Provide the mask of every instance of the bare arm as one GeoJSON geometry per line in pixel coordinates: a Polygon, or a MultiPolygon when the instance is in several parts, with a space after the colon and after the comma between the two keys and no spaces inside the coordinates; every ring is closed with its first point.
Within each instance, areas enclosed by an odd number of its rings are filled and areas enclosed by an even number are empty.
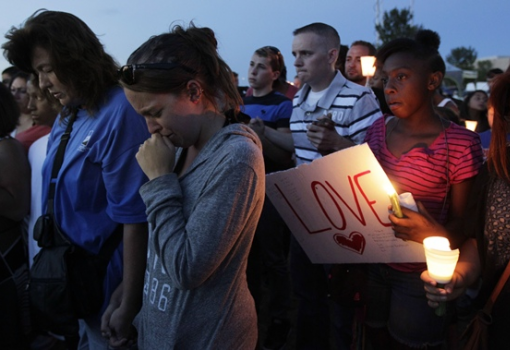
{"type": "Polygon", "coordinates": [[[292,162],[292,153],[293,152],[281,147],[270,140],[266,135],[266,129],[268,133],[274,132],[273,138],[280,139],[285,134],[290,135],[292,140],[290,128],[286,127],[282,127],[275,129],[270,128],[265,126],[263,121],[257,117],[250,120],[250,126],[257,134],[262,142],[263,150],[264,157],[266,157],[274,162],[286,164],[292,162]]]}
{"type": "Polygon", "coordinates": [[[142,295],[147,252],[147,247],[148,231],[146,222],[138,224],[124,224],[123,239],[124,249],[123,264],[124,262],[122,282],[113,294],[111,298],[110,303],[102,318],[102,331],[105,336],[109,337],[111,346],[121,346],[126,344],[133,336],[132,322],[142,306],[142,295]]]}
{"type": "Polygon", "coordinates": [[[294,151],[294,144],[292,136],[289,128],[289,132],[280,132],[277,130],[269,128],[264,128],[264,137],[273,144],[279,148],[288,152],[293,153],[294,151]]]}

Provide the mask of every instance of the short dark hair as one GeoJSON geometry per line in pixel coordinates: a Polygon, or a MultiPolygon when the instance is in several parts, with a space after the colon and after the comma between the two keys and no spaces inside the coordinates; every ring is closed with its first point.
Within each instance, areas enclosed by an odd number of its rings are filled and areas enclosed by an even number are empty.
{"type": "Polygon", "coordinates": [[[491,79],[498,75],[503,73],[503,70],[499,68],[495,68],[491,69],[487,72],[486,77],[487,78],[491,79]]]}
{"type": "Polygon", "coordinates": [[[350,47],[352,48],[354,46],[363,46],[367,48],[369,52],[369,56],[375,56],[376,52],[376,49],[374,45],[369,42],[361,40],[357,40],[352,43],[350,47]]]}
{"type": "Polygon", "coordinates": [[[15,79],[19,78],[23,79],[27,82],[28,81],[30,76],[28,73],[21,71],[18,70],[15,74],[11,76],[11,79],[9,83],[9,89],[11,86],[15,79]]]}
{"type": "Polygon", "coordinates": [[[378,63],[383,64],[389,56],[398,53],[409,53],[415,58],[425,62],[431,72],[441,72],[444,76],[446,68],[444,61],[438,51],[440,43],[440,37],[436,32],[429,30],[419,30],[414,39],[408,38],[398,38],[391,41],[381,47],[377,52],[376,56],[378,63]]]}
{"type": "Polygon", "coordinates": [[[12,76],[19,72],[19,69],[17,67],[13,66],[9,66],[3,70],[1,74],[10,74],[8,75],[12,76]]]}
{"type": "Polygon", "coordinates": [[[294,30],[293,33],[294,36],[305,33],[313,33],[321,37],[325,42],[328,46],[328,49],[333,48],[339,50],[341,42],[340,37],[336,29],[329,25],[324,23],[316,22],[299,28],[294,30]]]}
{"type": "Polygon", "coordinates": [[[2,78],[2,83],[7,86],[11,86],[10,85],[12,81],[12,77],[19,72],[19,69],[13,66],[11,66],[6,68],[2,71],[2,75],[8,75],[8,78],[2,78]]]}
{"type": "Polygon", "coordinates": [[[16,127],[18,123],[20,112],[18,105],[12,94],[8,88],[2,84],[0,84],[0,137],[4,137],[10,134],[16,127]]]}
{"type": "Polygon", "coordinates": [[[79,18],[69,13],[40,9],[29,17],[23,25],[18,28],[12,27],[5,36],[8,41],[2,45],[6,59],[12,64],[26,72],[37,74],[31,64],[33,48],[40,47],[49,52],[55,73],[60,82],[72,89],[84,102],[85,109],[92,113],[104,102],[109,88],[117,84],[117,72],[118,66],[113,58],[105,52],[104,48],[97,37],[87,25],[79,18]]]}

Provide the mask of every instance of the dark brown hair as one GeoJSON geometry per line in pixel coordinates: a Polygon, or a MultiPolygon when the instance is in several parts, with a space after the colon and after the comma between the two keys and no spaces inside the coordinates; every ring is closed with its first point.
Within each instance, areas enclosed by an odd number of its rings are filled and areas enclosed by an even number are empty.
{"type": "Polygon", "coordinates": [[[408,38],[398,38],[391,41],[379,48],[376,55],[377,63],[382,65],[391,55],[398,53],[407,53],[413,56],[413,57],[426,63],[427,68],[431,72],[441,72],[444,76],[446,68],[444,61],[438,51],[440,43],[440,37],[436,32],[429,30],[419,30],[414,39],[408,38]]]}
{"type": "MultiPolygon", "coordinates": [[[[49,51],[52,68],[60,82],[70,88],[83,102],[83,106],[92,114],[105,101],[107,89],[117,84],[117,72],[118,66],[112,57],[106,53],[103,46],[89,27],[80,18],[68,13],[40,9],[28,18],[25,23],[18,28],[12,27],[6,35],[7,42],[2,45],[6,59],[12,64],[24,71],[37,74],[31,65],[32,55],[34,48],[39,47],[49,51]]],[[[65,115],[69,113],[69,108],[65,108],[65,115]]]]}
{"type": "Polygon", "coordinates": [[[498,77],[491,90],[489,101],[490,106],[494,109],[494,116],[492,128],[492,134],[491,141],[488,153],[488,165],[490,170],[494,172],[500,178],[510,184],[510,175],[508,167],[510,165],[509,152],[507,150],[507,134],[509,130],[510,122],[510,72],[506,72],[498,76],[498,77]]]}
{"type": "Polygon", "coordinates": [[[371,56],[375,56],[377,50],[376,49],[374,45],[369,42],[361,40],[357,40],[352,43],[350,47],[352,48],[354,46],[363,46],[367,48],[368,50],[368,55],[371,56]]]}
{"type": "Polygon", "coordinates": [[[272,70],[280,72],[279,78],[275,80],[272,85],[273,89],[282,88],[286,83],[286,78],[287,72],[283,56],[280,51],[280,50],[275,47],[271,46],[266,46],[256,50],[254,53],[261,57],[269,58],[269,62],[272,70]]]}
{"type": "Polygon", "coordinates": [[[459,115],[461,119],[468,120],[473,120],[477,121],[477,126],[475,130],[477,132],[482,132],[491,128],[488,122],[487,115],[487,109],[480,111],[476,110],[472,110],[469,106],[470,101],[476,93],[483,93],[487,98],[488,94],[483,90],[475,90],[470,92],[464,97],[463,102],[460,106],[459,109],[460,114],[459,115]]]}
{"type": "Polygon", "coordinates": [[[8,135],[15,129],[17,125],[20,112],[18,105],[12,94],[9,89],[2,84],[0,84],[0,137],[4,137],[8,135]]]}
{"type": "Polygon", "coordinates": [[[217,41],[213,31],[207,27],[200,28],[191,23],[187,29],[179,25],[175,25],[170,32],[152,37],[132,53],[128,59],[128,64],[170,63],[177,63],[176,67],[172,69],[141,69],[136,71],[136,83],[128,85],[121,80],[120,81],[124,88],[140,92],[163,93],[170,93],[180,94],[185,90],[187,82],[194,79],[201,83],[205,96],[214,106],[217,111],[222,113],[232,109],[237,113],[242,100],[232,79],[232,71],[219,55],[217,49],[217,41]]]}

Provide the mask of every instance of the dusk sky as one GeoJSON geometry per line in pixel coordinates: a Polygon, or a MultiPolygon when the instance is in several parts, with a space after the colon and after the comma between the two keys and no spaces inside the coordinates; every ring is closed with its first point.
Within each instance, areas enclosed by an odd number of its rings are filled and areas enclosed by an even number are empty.
{"type": "MultiPolygon", "coordinates": [[[[376,41],[375,23],[376,19],[376,0],[307,0],[262,0],[254,1],[232,0],[189,0],[185,1],[165,0],[90,0],[86,1],[68,0],[21,0],[11,2],[0,11],[1,44],[5,41],[4,36],[11,26],[18,26],[35,11],[40,8],[70,12],[84,20],[100,38],[106,49],[121,64],[125,63],[129,54],[151,36],[168,31],[173,23],[186,24],[193,20],[196,26],[207,26],[213,29],[218,37],[220,54],[235,72],[239,73],[241,85],[247,85],[246,75],[249,61],[254,50],[262,46],[271,45],[278,47],[284,56],[289,73],[287,78],[292,79],[295,73],[291,52],[292,30],[313,22],[325,22],[338,30],[343,44],[349,45],[356,40],[376,41]]],[[[510,11],[510,0],[380,0],[380,14],[396,7],[400,9],[413,6],[414,23],[439,33],[442,41],[440,51],[444,58],[454,47],[471,46],[477,50],[479,58],[495,56],[510,56],[510,22],[508,18],[510,11]]],[[[0,71],[9,65],[2,55],[0,59],[0,71]]]]}

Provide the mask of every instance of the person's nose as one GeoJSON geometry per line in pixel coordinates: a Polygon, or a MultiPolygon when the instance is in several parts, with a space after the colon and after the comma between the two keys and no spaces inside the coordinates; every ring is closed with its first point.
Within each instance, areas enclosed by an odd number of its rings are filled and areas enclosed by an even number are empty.
{"type": "Polygon", "coordinates": [[[32,111],[36,110],[36,106],[35,103],[34,98],[30,97],[28,101],[27,108],[31,111],[32,111]]]}
{"type": "Polygon", "coordinates": [[[158,133],[162,128],[161,127],[154,119],[155,118],[146,118],[147,128],[148,126],[148,131],[152,134],[158,133]]]}
{"type": "Polygon", "coordinates": [[[297,55],[295,56],[294,65],[296,67],[301,67],[303,64],[303,62],[299,55],[297,55]]]}
{"type": "Polygon", "coordinates": [[[51,83],[45,74],[40,74],[38,78],[39,80],[39,86],[41,90],[44,90],[50,87],[51,85],[51,83]]]}
{"type": "Polygon", "coordinates": [[[396,91],[393,83],[392,79],[388,78],[384,84],[384,93],[386,94],[390,94],[395,92],[396,91]]]}

